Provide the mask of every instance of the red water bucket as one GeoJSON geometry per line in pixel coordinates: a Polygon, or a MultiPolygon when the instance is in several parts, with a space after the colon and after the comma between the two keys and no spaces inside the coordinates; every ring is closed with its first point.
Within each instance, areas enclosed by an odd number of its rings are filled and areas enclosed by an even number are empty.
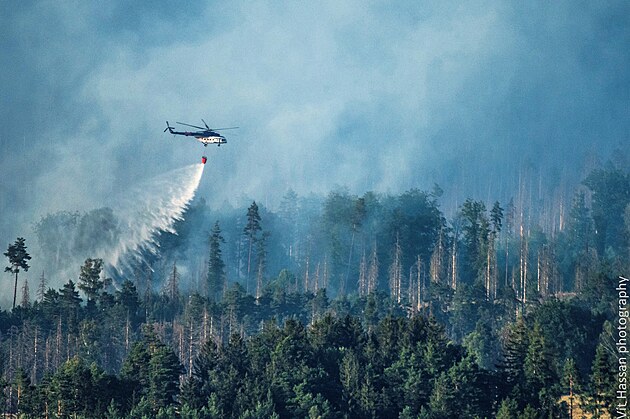
{"type": "Polygon", "coordinates": [[[201,163],[205,165],[207,161],[207,157],[206,156],[202,156],[201,161],[203,162],[201,163]]]}

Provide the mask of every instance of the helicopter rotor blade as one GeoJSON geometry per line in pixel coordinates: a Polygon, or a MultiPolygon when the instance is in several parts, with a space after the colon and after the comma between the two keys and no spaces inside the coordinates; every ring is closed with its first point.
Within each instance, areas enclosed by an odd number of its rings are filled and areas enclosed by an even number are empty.
{"type": "Polygon", "coordinates": [[[206,120],[201,119],[207,129],[210,130],[210,129],[205,121],[206,120]]]}
{"type": "Polygon", "coordinates": [[[207,128],[202,127],[189,124],[185,123],[177,122],[175,123],[186,126],[193,127],[199,129],[204,130],[207,128]]]}
{"type": "Polygon", "coordinates": [[[240,127],[228,127],[226,128],[212,128],[211,130],[215,131],[224,130],[238,129],[240,127]]]}

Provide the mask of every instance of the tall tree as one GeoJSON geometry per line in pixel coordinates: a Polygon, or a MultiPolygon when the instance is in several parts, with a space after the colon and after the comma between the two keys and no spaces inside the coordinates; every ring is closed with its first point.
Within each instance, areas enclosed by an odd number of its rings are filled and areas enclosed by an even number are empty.
{"type": "Polygon", "coordinates": [[[59,302],[61,317],[63,317],[69,331],[75,333],[77,330],[79,311],[81,299],[73,281],[69,280],[62,288],[60,291],[59,302]]]}
{"type": "Polygon", "coordinates": [[[533,328],[529,333],[529,343],[523,365],[523,369],[526,381],[526,387],[529,394],[529,403],[533,406],[549,408],[555,401],[550,399],[552,392],[550,391],[552,382],[556,382],[552,368],[554,364],[552,357],[541,330],[540,326],[536,321],[533,328]]]}
{"type": "Polygon", "coordinates": [[[78,287],[81,290],[86,294],[88,307],[93,307],[102,290],[110,283],[111,279],[102,279],[101,274],[103,271],[103,259],[95,259],[87,258],[80,271],[78,287]]]}
{"type": "Polygon", "coordinates": [[[15,309],[17,292],[18,276],[21,268],[26,272],[30,267],[27,261],[31,259],[31,257],[26,250],[25,239],[20,237],[18,237],[13,245],[9,245],[8,250],[4,254],[9,260],[10,266],[5,267],[5,272],[9,272],[15,274],[15,279],[13,303],[13,309],[15,309]]]}
{"type": "Polygon", "coordinates": [[[261,224],[260,226],[261,219],[258,206],[254,200],[247,211],[247,221],[245,226],[243,232],[247,240],[248,251],[247,264],[246,292],[249,292],[249,286],[252,261],[252,257],[254,246],[258,240],[258,234],[262,229],[261,224]]]}
{"type": "Polygon", "coordinates": [[[609,351],[604,344],[600,342],[597,347],[591,370],[591,397],[593,401],[594,407],[597,417],[604,412],[601,410],[608,410],[611,414],[615,401],[616,392],[618,383],[615,371],[619,369],[609,351]]]}
{"type": "Polygon", "coordinates": [[[218,221],[216,221],[210,234],[209,243],[210,250],[208,262],[207,287],[208,296],[211,300],[218,301],[220,293],[223,291],[226,281],[225,266],[222,256],[221,243],[226,243],[221,233],[221,229],[218,221]]]}
{"type": "Polygon", "coordinates": [[[623,219],[625,208],[630,202],[630,173],[611,167],[595,170],[582,182],[592,191],[592,215],[596,231],[595,240],[598,253],[602,255],[608,247],[616,252],[624,250],[628,243],[627,237],[624,233],[624,224],[623,219]]]}
{"type": "Polygon", "coordinates": [[[575,394],[580,392],[581,388],[580,383],[579,371],[573,358],[568,358],[565,362],[563,368],[561,380],[561,384],[563,388],[563,394],[568,392],[569,398],[569,417],[573,418],[575,394]]]}
{"type": "Polygon", "coordinates": [[[467,199],[462,206],[461,212],[464,222],[463,226],[464,240],[468,272],[468,280],[473,281],[486,273],[486,269],[488,245],[488,241],[490,230],[490,223],[487,216],[484,202],[467,199]]]}

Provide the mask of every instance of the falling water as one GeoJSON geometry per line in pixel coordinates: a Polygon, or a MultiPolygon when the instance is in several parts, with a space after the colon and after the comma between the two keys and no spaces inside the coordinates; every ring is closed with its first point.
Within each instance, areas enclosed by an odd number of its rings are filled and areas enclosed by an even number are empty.
{"type": "Polygon", "coordinates": [[[119,221],[119,231],[117,243],[107,254],[103,260],[120,273],[126,266],[125,260],[139,256],[142,251],[157,252],[156,235],[161,232],[168,232],[175,233],[173,227],[176,221],[181,220],[186,209],[193,198],[200,182],[204,166],[203,164],[195,164],[168,172],[143,182],[128,191],[113,203],[113,208],[119,221]]]}

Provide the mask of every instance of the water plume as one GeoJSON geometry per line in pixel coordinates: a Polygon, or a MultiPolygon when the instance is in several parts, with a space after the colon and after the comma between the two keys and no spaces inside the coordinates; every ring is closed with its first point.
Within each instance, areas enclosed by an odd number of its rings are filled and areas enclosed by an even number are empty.
{"type": "Polygon", "coordinates": [[[119,198],[112,205],[119,222],[117,242],[113,248],[103,257],[106,263],[119,272],[123,271],[127,266],[127,261],[134,258],[140,257],[141,252],[148,251],[154,253],[158,250],[156,238],[160,232],[176,233],[173,227],[176,221],[181,220],[186,209],[197,191],[204,168],[204,164],[194,164],[171,171],[145,181],[132,188],[119,198]]]}

